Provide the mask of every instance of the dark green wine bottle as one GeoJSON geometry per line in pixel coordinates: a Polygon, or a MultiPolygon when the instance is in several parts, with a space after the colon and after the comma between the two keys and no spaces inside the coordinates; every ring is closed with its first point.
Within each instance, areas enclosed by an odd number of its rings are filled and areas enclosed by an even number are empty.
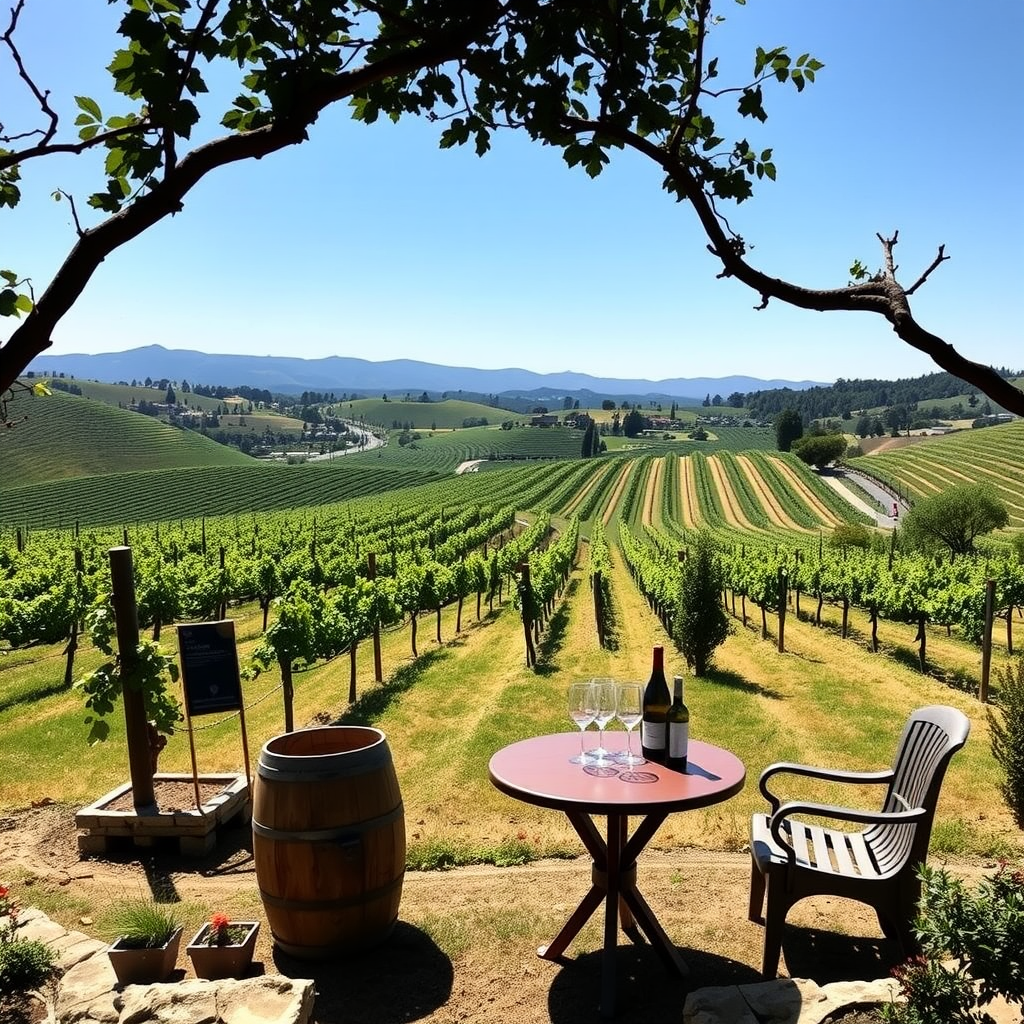
{"type": "Polygon", "coordinates": [[[643,699],[642,738],[642,751],[645,758],[653,762],[665,764],[667,757],[667,720],[671,699],[664,671],[664,648],[656,645],[653,649],[653,663],[651,676],[645,688],[643,699]]]}
{"type": "Polygon", "coordinates": [[[668,747],[667,766],[679,772],[685,772],[688,758],[689,712],[683,698],[683,677],[676,675],[674,679],[673,700],[668,712],[667,719],[668,735],[667,739],[668,747]]]}

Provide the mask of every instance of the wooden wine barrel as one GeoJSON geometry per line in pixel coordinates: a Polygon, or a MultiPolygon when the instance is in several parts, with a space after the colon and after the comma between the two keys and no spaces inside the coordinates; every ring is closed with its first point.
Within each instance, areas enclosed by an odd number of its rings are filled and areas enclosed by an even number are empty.
{"type": "Polygon", "coordinates": [[[304,959],[325,959],[337,954],[367,949],[387,939],[397,919],[405,866],[406,843],[403,804],[389,748],[383,731],[367,727],[337,726],[302,730],[278,736],[265,743],[259,758],[253,803],[253,850],[256,875],[267,918],[276,945],[290,955],[304,959]]]}

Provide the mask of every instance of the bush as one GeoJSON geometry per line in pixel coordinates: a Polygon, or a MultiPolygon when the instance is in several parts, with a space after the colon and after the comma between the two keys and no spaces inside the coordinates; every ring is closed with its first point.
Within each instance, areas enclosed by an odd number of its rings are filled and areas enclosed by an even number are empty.
{"type": "Polygon", "coordinates": [[[829,541],[830,546],[839,548],[852,547],[867,550],[871,548],[873,538],[872,531],[862,524],[841,524],[834,529],[829,541]]]}
{"type": "Polygon", "coordinates": [[[1008,665],[1001,674],[996,709],[988,710],[993,756],[1006,775],[1001,787],[1006,802],[1013,812],[1018,825],[1024,827],[1024,658],[1017,660],[1016,669],[1008,665]]]}
{"type": "Polygon", "coordinates": [[[891,1024],[990,1024],[992,1018],[981,1009],[998,995],[1015,1004],[1024,1003],[1024,970],[1019,955],[1024,946],[1024,872],[1008,870],[1004,863],[994,875],[982,879],[973,891],[944,871],[921,867],[919,874],[923,884],[920,912],[915,928],[925,955],[913,958],[893,972],[907,1002],[883,1007],[883,1019],[891,1024]]]}
{"type": "Polygon", "coordinates": [[[0,996],[4,996],[30,992],[39,988],[52,976],[56,968],[57,954],[51,947],[38,940],[9,937],[0,941],[0,996]]]}

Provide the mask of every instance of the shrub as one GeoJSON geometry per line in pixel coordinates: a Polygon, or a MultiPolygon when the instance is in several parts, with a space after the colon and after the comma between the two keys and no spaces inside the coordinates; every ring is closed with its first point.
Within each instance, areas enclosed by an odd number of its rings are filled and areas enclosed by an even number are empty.
{"type": "Polygon", "coordinates": [[[1018,660],[1016,668],[1009,666],[1001,673],[997,709],[988,709],[993,755],[1005,774],[1002,786],[1003,795],[1008,805],[1013,812],[1018,825],[1024,827],[1024,658],[1018,660]]]}
{"type": "Polygon", "coordinates": [[[829,540],[830,546],[839,548],[852,547],[868,550],[872,545],[873,533],[866,526],[859,524],[839,524],[834,530],[829,540]]]}
{"type": "Polygon", "coordinates": [[[920,911],[915,930],[922,944],[923,956],[913,958],[893,971],[907,1002],[883,1007],[883,1019],[891,1024],[991,1024],[992,1019],[982,1008],[998,995],[1015,1004],[1024,1003],[1024,968],[1019,955],[1024,946],[1024,872],[1008,870],[1004,863],[994,875],[982,879],[972,891],[942,870],[921,867],[919,875],[923,884],[920,911]]]}
{"type": "Polygon", "coordinates": [[[9,937],[0,941],[0,996],[4,996],[30,992],[41,987],[53,974],[56,968],[57,954],[52,948],[39,940],[9,937]]]}

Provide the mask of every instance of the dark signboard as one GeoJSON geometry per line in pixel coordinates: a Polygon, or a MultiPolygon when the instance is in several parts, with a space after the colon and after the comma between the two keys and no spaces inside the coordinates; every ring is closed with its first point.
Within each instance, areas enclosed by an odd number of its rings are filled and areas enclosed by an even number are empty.
{"type": "Polygon", "coordinates": [[[182,679],[186,707],[190,717],[236,710],[243,706],[233,619],[220,621],[178,625],[177,630],[182,679]]]}

